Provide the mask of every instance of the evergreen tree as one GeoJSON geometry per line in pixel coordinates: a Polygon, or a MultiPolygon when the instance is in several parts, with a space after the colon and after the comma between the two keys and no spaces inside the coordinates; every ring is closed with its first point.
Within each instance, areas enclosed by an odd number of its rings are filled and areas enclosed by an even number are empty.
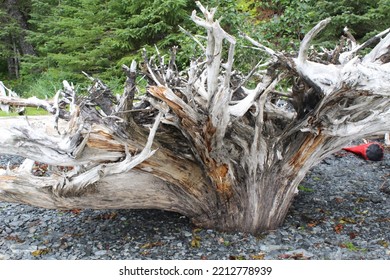
{"type": "Polygon", "coordinates": [[[113,76],[118,75],[121,63],[128,63],[135,55],[139,55],[139,49],[147,45],[152,46],[157,43],[162,50],[179,43],[182,35],[178,35],[178,25],[188,18],[188,4],[186,0],[173,0],[169,1],[157,0],[136,1],[122,0],[65,0],[61,1],[45,0],[33,0],[32,22],[35,30],[30,33],[29,39],[37,46],[39,58],[33,57],[25,58],[24,69],[26,73],[47,71],[52,68],[57,68],[66,73],[76,74],[73,79],[81,78],[81,70],[91,74],[97,74],[101,77],[108,79],[113,76]]]}
{"type": "Polygon", "coordinates": [[[107,23],[110,19],[110,15],[107,9],[104,8],[104,1],[90,0],[81,0],[77,1],[71,0],[56,1],[50,0],[33,0],[32,20],[34,31],[30,32],[29,38],[37,48],[39,59],[29,57],[25,61],[24,66],[27,71],[33,70],[38,72],[45,71],[49,68],[58,68],[66,72],[73,73],[71,72],[79,73],[84,70],[93,73],[99,72],[109,66],[110,62],[110,49],[103,49],[101,42],[104,38],[107,30],[107,23]]]}
{"type": "Polygon", "coordinates": [[[35,54],[34,47],[25,40],[25,34],[28,27],[28,21],[31,5],[31,1],[29,0],[20,1],[12,0],[4,0],[0,2],[0,22],[1,26],[0,33],[0,72],[5,79],[8,75],[9,78],[19,78],[19,67],[20,57],[24,55],[31,55],[35,54]]]}

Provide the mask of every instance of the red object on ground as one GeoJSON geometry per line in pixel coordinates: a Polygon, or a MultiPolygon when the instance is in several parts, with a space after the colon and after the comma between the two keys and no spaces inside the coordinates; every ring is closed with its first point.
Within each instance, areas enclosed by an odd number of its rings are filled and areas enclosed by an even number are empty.
{"type": "Polygon", "coordinates": [[[384,156],[384,150],[383,146],[379,143],[375,142],[370,142],[372,143],[363,144],[356,146],[354,146],[343,148],[343,150],[353,153],[365,159],[365,160],[378,161],[382,160],[384,156]]]}

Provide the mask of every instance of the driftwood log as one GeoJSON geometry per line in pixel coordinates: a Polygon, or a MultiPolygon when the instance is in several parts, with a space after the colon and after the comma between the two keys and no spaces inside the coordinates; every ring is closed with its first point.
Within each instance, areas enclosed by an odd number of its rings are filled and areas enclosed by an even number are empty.
{"type": "Polygon", "coordinates": [[[134,61],[130,67],[122,66],[127,77],[124,93],[117,98],[101,80],[94,79],[87,94],[78,94],[70,83],[64,81],[64,87],[51,102],[1,97],[0,102],[5,106],[17,102],[22,105],[42,107],[53,114],[55,123],[60,119],[66,119],[66,127],[57,127],[58,133],[51,135],[26,125],[0,129],[0,153],[24,156],[26,160],[18,169],[0,170],[0,200],[34,205],[39,207],[63,209],[82,208],[105,209],[128,209],[151,208],[178,212],[190,218],[198,226],[226,231],[259,232],[276,228],[281,225],[296,193],[298,184],[312,167],[353,140],[390,131],[390,29],[369,40],[377,44],[363,57],[359,52],[369,44],[358,45],[350,36],[332,51],[320,54],[308,51],[312,41],[331,19],[322,20],[306,35],[296,56],[269,49],[245,34],[246,39],[258,49],[260,63],[246,77],[233,68],[236,39],[224,31],[214,16],[216,9],[207,9],[198,3],[202,18],[193,11],[192,20],[208,32],[204,56],[194,60],[186,71],[178,72],[175,63],[176,48],[172,50],[171,59],[165,63],[159,53],[154,57],[145,59],[140,74],[134,61]],[[49,176],[34,176],[31,171],[35,160],[52,166],[49,176]],[[147,92],[140,96],[136,83],[137,74],[143,76],[148,80],[147,92]],[[279,84],[288,80],[291,87],[285,91],[279,84]],[[248,81],[255,75],[258,83],[250,88],[248,81]]]}

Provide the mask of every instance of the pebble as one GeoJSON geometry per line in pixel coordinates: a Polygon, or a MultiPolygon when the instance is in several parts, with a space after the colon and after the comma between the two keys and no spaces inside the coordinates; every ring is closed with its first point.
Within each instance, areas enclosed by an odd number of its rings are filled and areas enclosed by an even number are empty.
{"type": "Polygon", "coordinates": [[[97,256],[102,256],[107,254],[107,251],[105,250],[100,250],[93,253],[97,256]]]}
{"type": "Polygon", "coordinates": [[[302,255],[302,257],[311,259],[310,258],[314,257],[314,254],[307,251],[303,249],[298,249],[294,250],[288,251],[284,254],[291,255],[302,255]]]}
{"type": "Polygon", "coordinates": [[[280,250],[284,248],[284,246],[280,245],[261,245],[260,248],[261,251],[269,252],[272,251],[280,250]]]}
{"type": "Polygon", "coordinates": [[[29,253],[34,251],[38,249],[38,247],[33,245],[23,244],[12,244],[11,246],[10,244],[10,249],[14,254],[29,253]]]}

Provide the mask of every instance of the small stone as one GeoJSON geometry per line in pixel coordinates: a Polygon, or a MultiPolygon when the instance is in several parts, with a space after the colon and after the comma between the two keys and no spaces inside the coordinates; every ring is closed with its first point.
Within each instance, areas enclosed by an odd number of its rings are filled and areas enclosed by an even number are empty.
{"type": "Polygon", "coordinates": [[[22,223],[21,221],[14,221],[10,223],[9,222],[9,226],[14,227],[12,228],[17,228],[21,227],[22,223]]]}
{"type": "Polygon", "coordinates": [[[10,249],[14,254],[29,253],[34,251],[37,250],[37,246],[32,245],[18,244],[12,244],[10,247],[10,249]]]}
{"type": "Polygon", "coordinates": [[[312,228],[312,232],[313,234],[317,234],[321,232],[322,231],[321,227],[317,226],[312,228]]]}
{"type": "Polygon", "coordinates": [[[37,231],[36,227],[32,227],[28,229],[29,233],[32,234],[36,232],[37,231]]]}
{"type": "Polygon", "coordinates": [[[97,256],[102,256],[107,254],[107,251],[105,250],[100,250],[93,253],[97,256]]]}
{"type": "Polygon", "coordinates": [[[305,258],[311,258],[315,255],[314,254],[309,252],[304,249],[296,249],[298,250],[294,250],[286,252],[286,254],[293,255],[301,255],[305,258]]]}
{"type": "Polygon", "coordinates": [[[383,200],[381,196],[372,196],[370,199],[370,201],[376,204],[379,203],[383,202],[383,200]]]}
{"type": "Polygon", "coordinates": [[[277,245],[261,245],[260,248],[261,251],[267,252],[283,249],[283,246],[277,245]]]}
{"type": "Polygon", "coordinates": [[[164,236],[163,239],[166,240],[173,240],[178,239],[174,236],[164,236]]]}
{"type": "Polygon", "coordinates": [[[42,220],[45,221],[49,221],[53,218],[49,215],[45,214],[44,216],[43,214],[42,220]]]}

